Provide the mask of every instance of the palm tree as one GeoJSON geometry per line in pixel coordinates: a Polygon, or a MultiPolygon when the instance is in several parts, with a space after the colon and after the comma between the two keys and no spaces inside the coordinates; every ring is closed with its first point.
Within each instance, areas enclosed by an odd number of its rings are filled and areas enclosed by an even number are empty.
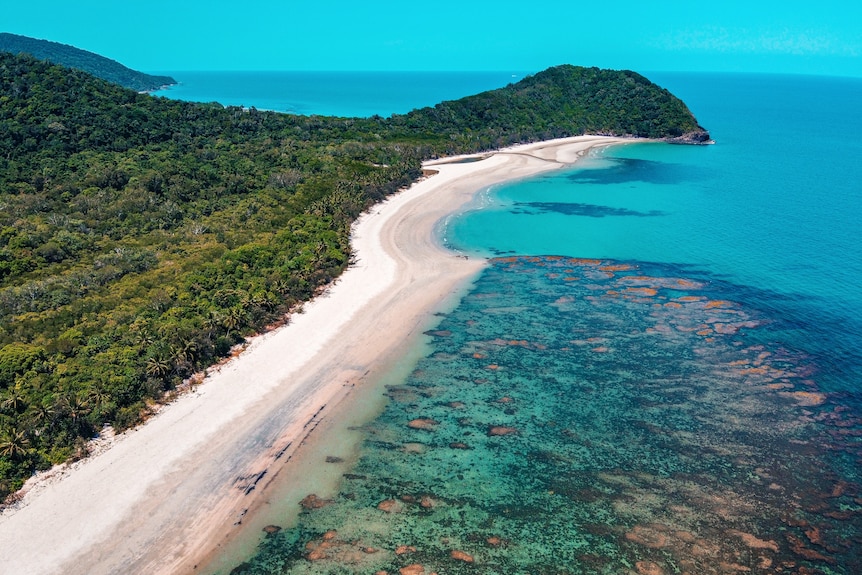
{"type": "Polygon", "coordinates": [[[207,331],[207,337],[211,339],[218,329],[224,325],[224,316],[218,311],[214,310],[210,310],[208,317],[204,321],[204,327],[207,331]]]}
{"type": "Polygon", "coordinates": [[[194,363],[198,356],[198,345],[193,339],[183,340],[178,347],[174,349],[174,354],[176,358],[189,363],[194,363]]]}
{"type": "Polygon", "coordinates": [[[83,418],[91,411],[90,406],[88,401],[80,397],[74,393],[68,393],[62,397],[61,403],[71,420],[76,427],[80,427],[83,418]]]}
{"type": "Polygon", "coordinates": [[[0,402],[0,406],[5,411],[11,414],[21,413],[26,409],[27,403],[23,391],[21,390],[21,386],[16,384],[16,385],[8,390],[8,395],[0,402]]]}
{"type": "Polygon", "coordinates": [[[155,339],[153,335],[148,329],[142,329],[135,334],[135,344],[143,350],[144,350],[148,347],[154,343],[155,339]]]}
{"type": "Polygon", "coordinates": [[[170,360],[173,364],[175,372],[181,373],[185,370],[193,370],[195,361],[197,356],[197,343],[193,340],[184,340],[178,345],[171,346],[170,353],[170,360]]]}
{"type": "Polygon", "coordinates": [[[227,331],[227,335],[230,335],[231,331],[239,329],[245,325],[246,321],[246,312],[241,306],[235,306],[229,310],[227,315],[223,319],[223,324],[227,331]]]}
{"type": "Polygon", "coordinates": [[[147,375],[161,379],[164,379],[169,374],[172,369],[171,363],[166,359],[159,357],[150,357],[147,361],[146,368],[145,368],[147,375]]]}
{"type": "Polygon", "coordinates": [[[0,454],[8,457],[12,459],[21,459],[26,456],[30,446],[30,442],[26,431],[13,427],[7,427],[0,435],[0,454]]]}
{"type": "Polygon", "coordinates": [[[97,410],[103,406],[110,403],[113,398],[111,393],[102,385],[97,385],[89,390],[84,403],[97,410]]]}
{"type": "Polygon", "coordinates": [[[273,287],[278,294],[285,295],[290,292],[290,284],[284,279],[279,279],[274,282],[273,287]]]}
{"type": "Polygon", "coordinates": [[[57,412],[56,405],[52,404],[37,403],[31,410],[30,419],[31,423],[37,430],[37,436],[39,433],[38,429],[42,429],[51,428],[56,422],[56,418],[57,412]]]}

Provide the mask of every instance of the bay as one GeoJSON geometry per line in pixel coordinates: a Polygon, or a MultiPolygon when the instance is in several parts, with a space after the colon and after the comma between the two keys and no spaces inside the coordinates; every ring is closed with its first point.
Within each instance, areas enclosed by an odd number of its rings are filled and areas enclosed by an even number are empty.
{"type": "Polygon", "coordinates": [[[234,573],[309,573],[396,572],[420,565],[426,573],[858,573],[862,540],[862,289],[862,243],[855,237],[862,217],[862,146],[852,137],[862,126],[855,107],[862,98],[862,80],[803,76],[690,74],[646,74],[684,99],[718,143],[705,148],[639,143],[600,150],[570,169],[481,191],[470,208],[444,222],[438,233],[451,249],[493,259],[456,308],[443,315],[410,373],[387,386],[384,413],[360,427],[364,437],[353,468],[328,506],[304,511],[296,524],[264,538],[254,558],[236,558],[234,573]]]}

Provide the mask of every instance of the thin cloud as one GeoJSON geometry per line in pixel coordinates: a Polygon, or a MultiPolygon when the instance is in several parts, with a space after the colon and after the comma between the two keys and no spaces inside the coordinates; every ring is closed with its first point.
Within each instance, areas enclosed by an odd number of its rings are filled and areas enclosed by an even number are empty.
{"type": "Polygon", "coordinates": [[[862,53],[859,39],[848,41],[828,31],[818,30],[793,30],[786,28],[778,30],[760,30],[744,28],[704,27],[699,29],[682,30],[660,36],[652,43],[653,47],[675,51],[694,51],[718,53],[791,55],[802,56],[821,55],[855,57],[862,53]]]}

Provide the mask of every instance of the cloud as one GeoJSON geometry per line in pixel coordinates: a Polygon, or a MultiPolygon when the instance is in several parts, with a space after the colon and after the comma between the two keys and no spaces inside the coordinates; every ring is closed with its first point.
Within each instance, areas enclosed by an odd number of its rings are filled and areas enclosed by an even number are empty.
{"type": "Polygon", "coordinates": [[[822,55],[856,57],[862,53],[862,46],[858,37],[851,40],[841,38],[830,31],[814,29],[798,30],[786,28],[761,30],[737,27],[731,28],[712,26],[706,26],[700,28],[675,31],[658,37],[651,45],[665,50],[739,54],[795,55],[799,56],[822,55]]]}

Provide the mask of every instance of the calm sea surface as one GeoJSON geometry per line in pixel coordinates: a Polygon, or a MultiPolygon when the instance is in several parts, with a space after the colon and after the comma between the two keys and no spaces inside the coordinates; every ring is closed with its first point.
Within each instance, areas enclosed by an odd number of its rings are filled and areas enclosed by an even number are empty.
{"type": "Polygon", "coordinates": [[[519,71],[506,72],[169,72],[180,83],[165,90],[157,91],[153,95],[188,101],[207,102],[218,102],[226,106],[231,105],[307,115],[312,114],[351,117],[389,116],[394,113],[405,113],[415,109],[489,90],[499,88],[523,78],[526,73],[519,71]]]}
{"type": "MultiPolygon", "coordinates": [[[[297,525],[266,536],[254,558],[240,558],[224,573],[439,573],[558,574],[861,573],[862,567],[862,242],[858,237],[862,215],[861,79],[663,73],[646,75],[683,98],[718,143],[708,148],[638,143],[598,151],[572,169],[482,191],[471,208],[441,224],[439,232],[451,249],[493,258],[490,266],[429,335],[429,350],[405,379],[388,387],[384,413],[366,425],[359,455],[334,496],[303,511],[297,525]]],[[[373,75],[323,76],[338,93],[283,106],[270,104],[283,94],[225,102],[314,113],[385,115],[434,102],[389,90],[389,109],[358,95],[380,79],[373,75]]],[[[463,74],[461,91],[451,74],[445,99],[474,93],[477,79],[463,74]]],[[[329,92],[308,74],[307,94],[329,92]]],[[[511,82],[511,78],[482,78],[486,89],[511,82]]],[[[415,84],[438,82],[418,73],[415,84]]]]}

